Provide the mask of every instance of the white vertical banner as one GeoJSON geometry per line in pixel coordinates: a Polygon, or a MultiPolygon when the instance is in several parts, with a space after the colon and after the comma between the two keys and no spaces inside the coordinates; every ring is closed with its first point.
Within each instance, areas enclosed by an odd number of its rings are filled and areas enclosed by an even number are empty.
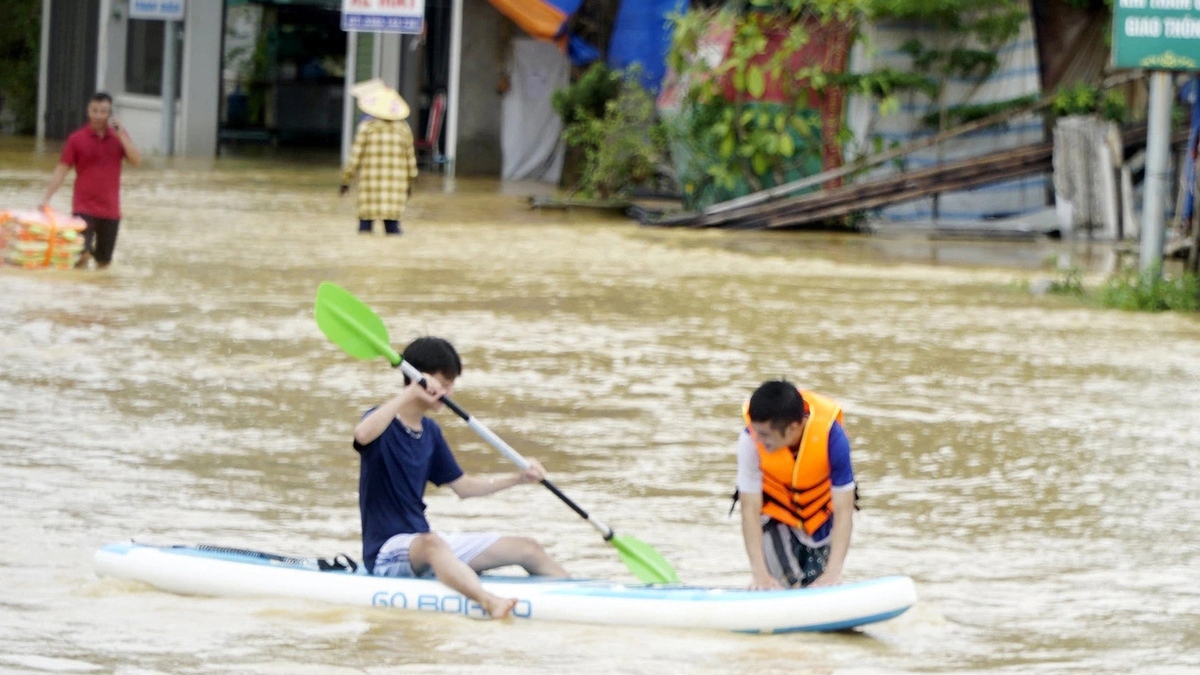
{"type": "Polygon", "coordinates": [[[420,34],[424,27],[425,0],[342,0],[341,28],[345,31],[364,31],[420,34]]]}

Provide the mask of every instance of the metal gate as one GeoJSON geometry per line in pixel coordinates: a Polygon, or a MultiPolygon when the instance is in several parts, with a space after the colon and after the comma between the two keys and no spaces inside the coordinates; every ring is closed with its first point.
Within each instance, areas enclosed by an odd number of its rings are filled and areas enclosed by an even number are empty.
{"type": "Polygon", "coordinates": [[[97,44],[100,0],[59,0],[51,2],[50,16],[46,105],[45,118],[45,137],[51,139],[64,139],[86,121],[86,108],[88,100],[94,92],[96,77],[97,44]]]}

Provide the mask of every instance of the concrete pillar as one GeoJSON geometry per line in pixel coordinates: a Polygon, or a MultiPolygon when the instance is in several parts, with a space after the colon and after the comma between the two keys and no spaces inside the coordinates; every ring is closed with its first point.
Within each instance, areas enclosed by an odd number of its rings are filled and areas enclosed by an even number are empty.
{"type": "Polygon", "coordinates": [[[108,62],[110,51],[111,39],[109,34],[113,11],[112,0],[100,0],[99,7],[97,48],[96,61],[96,91],[107,91],[111,94],[111,88],[108,67],[108,62]]]}
{"type": "Polygon", "coordinates": [[[180,27],[178,21],[163,21],[163,62],[161,97],[162,106],[159,147],[165,156],[175,155],[176,106],[180,84],[176,80],[176,56],[178,51],[180,27]]]}
{"type": "Polygon", "coordinates": [[[1151,74],[1148,125],[1147,152],[1140,249],[1140,270],[1146,274],[1162,262],[1164,241],[1164,220],[1169,191],[1170,118],[1173,95],[1173,86],[1170,72],[1156,71],[1151,74]]]}
{"type": "Polygon", "coordinates": [[[401,35],[396,33],[376,33],[376,40],[379,45],[378,51],[379,57],[377,64],[377,75],[389,86],[398,91],[400,90],[401,40],[401,35]]]}
{"type": "Polygon", "coordinates": [[[97,53],[96,90],[105,91],[116,97],[124,92],[125,86],[124,78],[126,62],[126,49],[128,37],[128,21],[124,5],[118,0],[102,0],[99,21],[98,49],[97,53]]]}
{"type": "Polygon", "coordinates": [[[176,144],[178,156],[211,158],[216,156],[220,105],[220,75],[223,22],[223,2],[187,2],[185,15],[180,96],[181,110],[181,132],[176,144]]]}
{"type": "Polygon", "coordinates": [[[450,65],[448,88],[448,105],[446,121],[446,143],[444,151],[445,159],[444,173],[447,178],[453,179],[456,171],[461,85],[461,71],[463,40],[463,0],[453,0],[451,18],[450,65]]]}

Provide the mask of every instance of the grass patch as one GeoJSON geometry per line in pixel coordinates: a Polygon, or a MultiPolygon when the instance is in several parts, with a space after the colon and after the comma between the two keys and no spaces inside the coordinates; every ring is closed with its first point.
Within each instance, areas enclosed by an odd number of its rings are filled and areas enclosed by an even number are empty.
{"type": "Polygon", "coordinates": [[[1060,270],[1058,275],[1047,287],[1046,293],[1081,298],[1101,307],[1126,311],[1157,312],[1167,311],[1194,312],[1200,310],[1200,276],[1188,273],[1173,278],[1164,276],[1160,265],[1143,273],[1134,267],[1126,267],[1109,278],[1098,288],[1090,290],[1083,285],[1083,271],[1075,267],[1060,270]]]}

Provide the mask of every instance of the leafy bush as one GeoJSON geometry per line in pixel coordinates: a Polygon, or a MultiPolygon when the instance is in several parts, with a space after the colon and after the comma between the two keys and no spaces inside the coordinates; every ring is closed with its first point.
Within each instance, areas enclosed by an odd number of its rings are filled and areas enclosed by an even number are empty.
{"type": "Polygon", "coordinates": [[[1079,82],[1071,87],[1063,88],[1057,92],[1052,104],[1052,111],[1055,116],[1084,115],[1098,114],[1104,119],[1120,123],[1128,119],[1129,111],[1122,95],[1114,90],[1102,93],[1100,89],[1083,82],[1079,82]]]}
{"type": "Polygon", "coordinates": [[[638,84],[638,74],[634,68],[623,74],[596,63],[576,83],[555,93],[552,103],[564,120],[564,140],[584,152],[584,164],[578,190],[589,197],[606,198],[626,192],[632,188],[655,183],[666,156],[666,133],[658,120],[653,96],[638,84]]]}
{"type": "Polygon", "coordinates": [[[602,62],[596,62],[575,82],[566,88],[555,91],[551,100],[553,108],[562,118],[565,126],[569,127],[584,120],[603,118],[607,103],[619,95],[622,84],[622,77],[620,72],[609,69],[602,62]]]}

